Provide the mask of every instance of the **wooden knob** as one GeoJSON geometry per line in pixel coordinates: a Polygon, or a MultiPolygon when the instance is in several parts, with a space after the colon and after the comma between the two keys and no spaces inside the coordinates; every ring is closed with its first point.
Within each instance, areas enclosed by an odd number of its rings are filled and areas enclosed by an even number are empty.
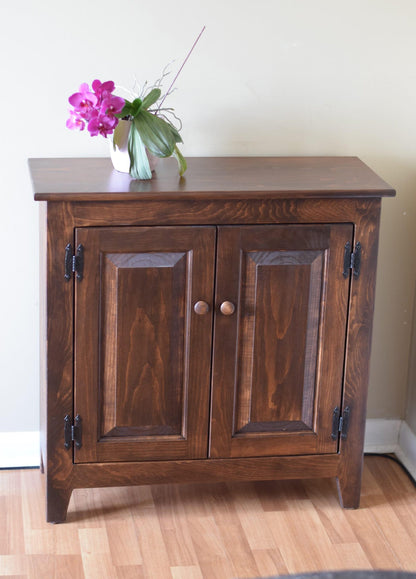
{"type": "Polygon", "coordinates": [[[228,316],[232,315],[235,311],[235,306],[232,302],[228,301],[224,301],[220,306],[220,310],[223,315],[228,316]]]}
{"type": "Polygon", "coordinates": [[[202,301],[199,301],[194,304],[194,310],[196,314],[200,315],[204,315],[209,312],[209,305],[207,302],[200,300],[202,301]]]}

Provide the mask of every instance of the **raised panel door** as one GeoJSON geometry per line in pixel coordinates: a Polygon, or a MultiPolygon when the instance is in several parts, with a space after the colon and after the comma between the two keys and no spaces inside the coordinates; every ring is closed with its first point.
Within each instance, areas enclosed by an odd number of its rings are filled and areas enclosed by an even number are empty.
{"type": "Polygon", "coordinates": [[[84,279],[76,284],[75,323],[75,414],[80,414],[83,422],[83,443],[81,448],[75,448],[75,462],[175,459],[207,457],[207,445],[212,323],[212,309],[198,316],[193,309],[194,303],[201,300],[212,305],[214,270],[215,228],[181,227],[115,227],[111,228],[81,228],[76,230],[76,243],[84,245],[85,265],[84,279]]]}
{"type": "Polygon", "coordinates": [[[352,240],[353,226],[346,224],[336,225],[280,225],[219,228],[216,288],[216,304],[212,393],[211,457],[282,455],[337,452],[337,441],[332,438],[332,410],[341,403],[349,289],[349,280],[343,276],[343,260],[345,243],[352,240]],[[221,304],[225,301],[234,303],[236,310],[227,316],[221,312],[221,304]]]}

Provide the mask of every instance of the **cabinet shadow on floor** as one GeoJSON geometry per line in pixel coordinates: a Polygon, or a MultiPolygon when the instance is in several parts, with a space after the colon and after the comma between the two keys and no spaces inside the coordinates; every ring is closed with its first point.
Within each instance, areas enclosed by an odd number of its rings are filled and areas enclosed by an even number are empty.
{"type": "Polygon", "coordinates": [[[342,509],[339,504],[336,482],[334,479],[307,479],[303,480],[259,481],[249,482],[167,484],[143,486],[78,489],[74,490],[70,501],[66,523],[76,523],[106,519],[117,519],[129,517],[140,517],[169,512],[174,518],[182,515],[201,516],[222,515],[232,514],[242,507],[245,511],[259,510],[265,512],[290,510],[294,506],[304,502],[324,504],[335,509],[342,509]]]}

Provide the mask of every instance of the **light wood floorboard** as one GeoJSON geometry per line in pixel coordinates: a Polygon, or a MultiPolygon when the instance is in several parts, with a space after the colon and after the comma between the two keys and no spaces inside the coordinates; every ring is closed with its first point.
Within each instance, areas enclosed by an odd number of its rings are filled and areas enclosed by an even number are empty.
{"type": "Polygon", "coordinates": [[[383,457],[366,457],[360,510],[340,509],[334,480],[324,480],[172,485],[80,490],[74,491],[69,507],[67,524],[53,525],[45,523],[43,476],[38,470],[0,470],[0,577],[36,579],[220,579],[266,577],[277,574],[349,569],[396,569],[416,572],[416,490],[399,465],[383,457]]]}

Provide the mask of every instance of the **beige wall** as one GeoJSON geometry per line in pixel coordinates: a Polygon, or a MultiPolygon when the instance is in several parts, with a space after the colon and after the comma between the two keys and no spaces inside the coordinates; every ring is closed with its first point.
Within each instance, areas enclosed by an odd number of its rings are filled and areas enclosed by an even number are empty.
{"type": "MultiPolygon", "coordinates": [[[[416,172],[410,163],[399,162],[397,158],[372,162],[373,168],[381,173],[397,190],[396,199],[384,199],[382,209],[382,222],[380,240],[372,352],[370,370],[370,385],[368,407],[368,417],[373,418],[404,418],[406,413],[407,399],[407,390],[413,318],[416,262],[414,252],[416,245],[416,172]]],[[[403,127],[403,132],[407,139],[407,131],[403,127]]]]}
{"type": "Polygon", "coordinates": [[[408,365],[415,280],[416,150],[416,2],[412,0],[215,0],[160,0],[156,3],[133,0],[73,0],[66,4],[53,0],[9,2],[0,15],[0,104],[2,137],[0,141],[2,282],[0,286],[0,431],[37,429],[38,387],[37,336],[37,215],[26,165],[28,156],[86,156],[109,155],[106,141],[66,131],[67,97],[84,81],[112,79],[126,87],[132,86],[134,74],[140,81],[156,79],[165,64],[175,58],[174,73],[204,23],[208,27],[169,101],[183,120],[184,155],[358,155],[398,190],[397,198],[383,202],[379,268],[368,416],[375,418],[402,418],[405,414],[408,365]]]}

